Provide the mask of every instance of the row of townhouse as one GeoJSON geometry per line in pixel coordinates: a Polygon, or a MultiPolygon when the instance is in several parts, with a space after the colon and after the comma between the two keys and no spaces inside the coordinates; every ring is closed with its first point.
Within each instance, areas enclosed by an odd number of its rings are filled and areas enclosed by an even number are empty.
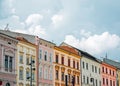
{"type": "Polygon", "coordinates": [[[120,86],[120,63],[110,60],[106,58],[102,61],[98,59],[86,52],[82,51],[63,42],[60,46],[57,46],[53,43],[49,41],[42,39],[37,36],[14,32],[6,30],[0,30],[0,86],[30,86],[32,79],[32,86],[120,86]]]}

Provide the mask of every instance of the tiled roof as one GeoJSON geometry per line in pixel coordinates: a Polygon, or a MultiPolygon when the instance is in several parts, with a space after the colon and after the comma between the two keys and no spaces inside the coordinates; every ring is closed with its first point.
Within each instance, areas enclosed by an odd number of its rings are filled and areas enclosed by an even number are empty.
{"type": "Polygon", "coordinates": [[[65,50],[75,54],[78,55],[79,55],[79,52],[74,49],[74,48],[67,46],[58,46],[61,48],[65,50]]]}
{"type": "Polygon", "coordinates": [[[117,68],[120,69],[120,62],[117,62],[107,58],[104,58],[103,61],[104,62],[117,68]]]}
{"type": "Polygon", "coordinates": [[[7,30],[0,30],[1,33],[8,35],[15,38],[20,36],[23,37],[29,41],[29,42],[34,43],[35,43],[35,36],[33,35],[26,34],[15,32],[7,30]]]}
{"type": "Polygon", "coordinates": [[[86,52],[79,49],[68,44],[64,42],[59,45],[61,46],[68,46],[73,48],[82,54],[80,55],[83,56],[84,56],[84,57],[95,61],[101,63],[101,60],[97,58],[86,52]]]}
{"type": "MultiPolygon", "coordinates": [[[[35,37],[38,37],[34,35],[27,34],[16,32],[11,31],[7,30],[0,30],[0,32],[13,37],[16,38],[17,37],[21,37],[19,36],[23,37],[29,41],[29,42],[34,43],[35,43],[35,37]]],[[[44,39],[40,38],[39,39],[41,40],[52,44],[55,45],[55,43],[53,43],[44,39]]]]}

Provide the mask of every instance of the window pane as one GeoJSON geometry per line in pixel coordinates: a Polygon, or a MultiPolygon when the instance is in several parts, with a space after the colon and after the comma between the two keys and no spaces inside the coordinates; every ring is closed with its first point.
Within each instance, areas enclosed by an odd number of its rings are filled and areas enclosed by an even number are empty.
{"type": "Polygon", "coordinates": [[[42,50],[40,50],[39,53],[39,58],[42,59],[42,50]]]}
{"type": "Polygon", "coordinates": [[[14,58],[10,57],[9,62],[9,71],[12,72],[12,59],[14,58]]]}
{"type": "Polygon", "coordinates": [[[56,63],[58,63],[58,55],[56,55],[56,63]]]}
{"type": "Polygon", "coordinates": [[[26,71],[26,77],[27,81],[29,76],[30,77],[29,75],[29,71],[26,71]]]}
{"type": "Polygon", "coordinates": [[[46,62],[47,60],[47,52],[45,52],[44,59],[46,62]]]}
{"type": "Polygon", "coordinates": [[[52,62],[52,54],[50,52],[50,62],[52,62]]]}
{"type": "Polygon", "coordinates": [[[8,57],[9,56],[5,55],[5,71],[8,71],[8,57]]]}
{"type": "Polygon", "coordinates": [[[19,71],[19,79],[22,80],[23,80],[23,70],[21,68],[19,71]]]}
{"type": "Polygon", "coordinates": [[[19,62],[22,63],[23,63],[23,55],[20,55],[19,62]]]}

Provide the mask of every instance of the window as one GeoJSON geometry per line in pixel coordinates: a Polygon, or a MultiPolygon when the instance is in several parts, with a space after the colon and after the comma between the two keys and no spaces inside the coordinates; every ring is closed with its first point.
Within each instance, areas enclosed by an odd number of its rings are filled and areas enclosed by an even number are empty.
{"type": "Polygon", "coordinates": [[[29,72],[30,71],[26,70],[26,80],[30,79],[27,77],[31,77],[29,76],[29,72]]]}
{"type": "Polygon", "coordinates": [[[68,74],[68,81],[70,84],[70,74],[68,74]]]}
{"type": "Polygon", "coordinates": [[[23,64],[23,55],[20,55],[19,60],[20,63],[23,64]]]}
{"type": "Polygon", "coordinates": [[[70,59],[68,59],[68,65],[70,68],[70,59]]]}
{"type": "Polygon", "coordinates": [[[27,57],[26,60],[26,64],[29,65],[29,57],[27,57]]]}
{"type": "Polygon", "coordinates": [[[52,54],[50,52],[50,62],[52,62],[52,54]]]}
{"type": "Polygon", "coordinates": [[[46,66],[44,69],[44,79],[47,79],[48,71],[46,66]]]}
{"type": "Polygon", "coordinates": [[[39,77],[42,78],[42,70],[43,72],[42,65],[39,69],[39,77]]]}
{"type": "Polygon", "coordinates": [[[75,68],[75,61],[73,61],[73,68],[75,68]]]}
{"type": "Polygon", "coordinates": [[[105,85],[105,79],[103,77],[103,85],[105,85]]]}
{"type": "Polygon", "coordinates": [[[108,79],[106,79],[106,85],[108,85],[108,79]]]}
{"type": "Polygon", "coordinates": [[[99,75],[100,73],[100,67],[99,69],[99,75]]]}
{"type": "Polygon", "coordinates": [[[64,81],[64,72],[63,71],[61,76],[63,78],[60,80],[64,81]]]}
{"type": "Polygon", "coordinates": [[[110,80],[110,86],[112,86],[112,80],[110,80]]]}
{"type": "Polygon", "coordinates": [[[107,67],[106,69],[106,75],[108,72],[107,67]]]}
{"type": "Polygon", "coordinates": [[[45,52],[44,59],[46,62],[47,60],[47,52],[45,52]]]}
{"type": "Polygon", "coordinates": [[[83,70],[84,68],[84,62],[82,62],[83,70]]]}
{"type": "Polygon", "coordinates": [[[61,62],[64,66],[64,57],[62,57],[61,62]]]}
{"type": "Polygon", "coordinates": [[[87,84],[89,84],[89,77],[87,77],[87,84]]]}
{"type": "Polygon", "coordinates": [[[5,55],[5,71],[8,71],[8,57],[9,56],[5,55]]]}
{"type": "Polygon", "coordinates": [[[50,80],[52,80],[52,76],[53,76],[52,72],[52,68],[50,68],[50,74],[49,72],[50,76],[50,80]]]}
{"type": "Polygon", "coordinates": [[[114,75],[114,70],[113,72],[113,77],[114,75]]]}
{"type": "Polygon", "coordinates": [[[77,68],[79,71],[79,62],[77,62],[77,68]]]}
{"type": "Polygon", "coordinates": [[[83,83],[85,83],[85,76],[83,76],[83,83]]]}
{"type": "Polygon", "coordinates": [[[58,74],[58,70],[56,70],[56,79],[58,80],[59,75],[58,74]]]}
{"type": "Polygon", "coordinates": [[[40,50],[39,53],[39,58],[42,59],[42,50],[40,50]]]}
{"type": "Polygon", "coordinates": [[[10,84],[8,83],[6,83],[6,86],[10,86],[10,84]]]}
{"type": "Polygon", "coordinates": [[[115,81],[113,81],[113,86],[115,86],[115,81]]]}
{"type": "Polygon", "coordinates": [[[76,76],[74,74],[74,81],[76,84],[76,76]]]}
{"type": "Polygon", "coordinates": [[[10,57],[9,62],[9,71],[12,72],[12,61],[13,57],[10,57]]]}
{"type": "Polygon", "coordinates": [[[5,55],[5,59],[4,64],[5,62],[4,67],[5,65],[5,71],[6,71],[9,72],[7,71],[12,72],[13,66],[13,57],[11,57],[7,55],[5,55]]]}
{"type": "Polygon", "coordinates": [[[96,86],[98,86],[97,79],[96,80],[96,86]]]}
{"type": "Polygon", "coordinates": [[[111,68],[110,70],[110,76],[111,74],[111,68]]]}
{"type": "Polygon", "coordinates": [[[97,67],[95,65],[95,73],[97,73],[97,67]]]}
{"type": "Polygon", "coordinates": [[[77,76],[77,84],[79,84],[79,76],[77,76]]]}
{"type": "Polygon", "coordinates": [[[86,68],[88,71],[88,63],[86,63],[86,68]]]}
{"type": "Polygon", "coordinates": [[[56,63],[58,63],[58,55],[56,55],[56,63]]]}
{"type": "Polygon", "coordinates": [[[35,72],[32,72],[32,80],[35,80],[35,72]]]}
{"type": "Polygon", "coordinates": [[[99,86],[101,86],[101,81],[99,81],[99,86]]]}
{"type": "Polygon", "coordinates": [[[92,72],[94,72],[94,66],[92,64],[92,72]]]}
{"type": "Polygon", "coordinates": [[[23,68],[20,68],[19,73],[19,79],[22,80],[23,80],[23,68]]]}
{"type": "Polygon", "coordinates": [[[104,67],[102,67],[102,71],[104,74],[104,67]]]}

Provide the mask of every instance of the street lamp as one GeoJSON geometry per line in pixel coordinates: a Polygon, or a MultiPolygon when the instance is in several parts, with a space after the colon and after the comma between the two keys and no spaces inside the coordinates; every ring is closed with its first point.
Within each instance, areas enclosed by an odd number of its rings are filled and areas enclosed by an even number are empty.
{"type": "MultiPolygon", "coordinates": [[[[68,86],[68,75],[65,75],[65,86],[68,86]]],[[[72,76],[72,82],[71,80],[72,86],[75,86],[75,78],[76,77],[72,76]]]]}
{"type": "Polygon", "coordinates": [[[36,69],[34,68],[33,67],[34,62],[35,63],[34,59],[33,61],[31,56],[31,60],[29,66],[30,64],[30,68],[31,72],[30,77],[27,77],[29,79],[30,78],[30,86],[32,86],[32,71],[36,69]]]}

